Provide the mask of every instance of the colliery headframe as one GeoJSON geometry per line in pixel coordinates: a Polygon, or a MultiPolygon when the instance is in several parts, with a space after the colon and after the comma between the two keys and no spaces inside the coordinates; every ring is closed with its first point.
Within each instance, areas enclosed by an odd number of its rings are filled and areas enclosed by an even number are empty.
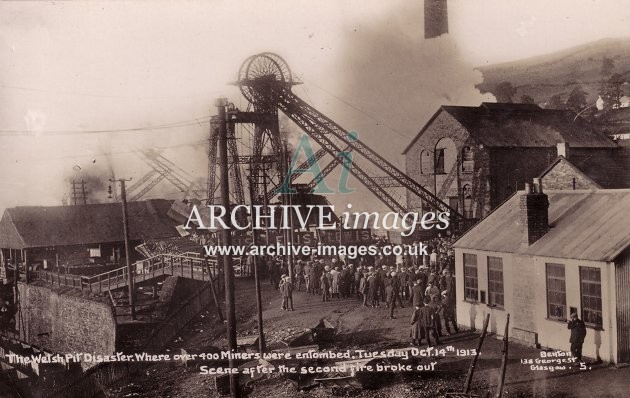
{"type": "MultiPolygon", "coordinates": [[[[302,173],[327,156],[331,159],[307,185],[312,189],[336,168],[343,168],[359,181],[391,210],[400,213],[410,212],[402,192],[392,191],[391,187],[404,188],[410,194],[420,199],[423,209],[430,209],[450,214],[451,225],[465,219],[461,214],[421,185],[351,133],[307,103],[292,92],[292,87],[300,82],[295,79],[287,63],[278,55],[266,52],[250,56],[244,61],[239,71],[238,79],[235,83],[249,103],[247,111],[241,111],[225,100],[228,147],[228,166],[231,183],[231,202],[239,204],[245,203],[241,165],[249,165],[250,178],[253,179],[254,199],[266,204],[277,195],[288,172],[287,160],[289,156],[286,143],[281,134],[278,116],[280,111],[304,131],[321,148],[290,173],[290,183],[294,182],[302,173]],[[241,130],[251,135],[252,148],[250,154],[239,154],[236,142],[236,124],[254,125],[241,130]],[[352,153],[351,167],[344,163],[342,154],[352,153]]],[[[208,203],[214,205],[219,183],[218,128],[219,118],[215,116],[211,121],[208,180],[208,203]]]]}

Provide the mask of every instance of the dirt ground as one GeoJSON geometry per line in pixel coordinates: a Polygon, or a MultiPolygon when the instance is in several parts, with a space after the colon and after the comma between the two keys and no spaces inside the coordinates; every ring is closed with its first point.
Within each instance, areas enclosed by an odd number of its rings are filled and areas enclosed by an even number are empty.
{"type": "MultiPolygon", "coordinates": [[[[338,329],[334,342],[325,348],[335,351],[344,351],[348,349],[379,350],[409,347],[409,323],[411,308],[396,309],[395,319],[389,320],[389,310],[383,306],[379,309],[362,307],[358,299],[334,299],[323,304],[320,297],[301,292],[294,292],[294,312],[281,311],[279,293],[264,280],[262,293],[264,328],[268,346],[300,333],[318,323],[320,319],[326,319],[338,329]]],[[[521,363],[522,358],[541,358],[540,350],[510,342],[504,397],[626,397],[629,393],[630,368],[617,368],[604,364],[588,363],[583,371],[576,364],[563,371],[531,370],[530,365],[521,363]]],[[[374,374],[376,389],[344,390],[342,394],[363,397],[439,397],[453,391],[462,391],[472,357],[448,355],[437,360],[436,371],[411,374],[389,373],[374,374]]],[[[213,376],[200,374],[197,367],[171,363],[158,363],[132,379],[118,383],[110,388],[108,395],[114,397],[201,397],[218,396],[213,376]]],[[[219,322],[216,310],[212,308],[192,322],[187,332],[173,342],[168,352],[179,353],[180,348],[228,347],[225,337],[226,326],[219,322]]],[[[485,341],[477,364],[472,390],[478,396],[493,396],[499,379],[503,341],[489,334],[485,341]]],[[[327,386],[319,386],[307,391],[298,391],[286,376],[275,373],[267,379],[253,383],[246,389],[249,397],[325,397],[338,395],[339,391],[327,386]]],[[[237,279],[236,293],[238,336],[256,335],[255,294],[253,280],[237,279]]],[[[478,335],[469,331],[461,331],[456,335],[442,337],[441,347],[452,346],[458,349],[477,348],[478,335]]]]}

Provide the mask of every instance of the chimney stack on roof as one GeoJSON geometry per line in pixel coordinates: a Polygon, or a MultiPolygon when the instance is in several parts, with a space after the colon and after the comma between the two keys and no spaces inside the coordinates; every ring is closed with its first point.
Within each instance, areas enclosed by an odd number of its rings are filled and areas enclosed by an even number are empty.
{"type": "Polygon", "coordinates": [[[522,232],[521,243],[525,246],[530,246],[543,236],[549,231],[548,218],[548,212],[549,204],[548,197],[543,191],[542,183],[540,178],[535,178],[532,185],[525,183],[525,191],[520,197],[520,221],[522,232]]]}
{"type": "Polygon", "coordinates": [[[448,33],[448,23],[447,0],[425,0],[424,3],[425,39],[429,39],[441,36],[440,35],[448,33]]]}
{"type": "Polygon", "coordinates": [[[566,142],[556,143],[557,149],[557,156],[562,156],[567,159],[569,158],[569,143],[566,142]]]}

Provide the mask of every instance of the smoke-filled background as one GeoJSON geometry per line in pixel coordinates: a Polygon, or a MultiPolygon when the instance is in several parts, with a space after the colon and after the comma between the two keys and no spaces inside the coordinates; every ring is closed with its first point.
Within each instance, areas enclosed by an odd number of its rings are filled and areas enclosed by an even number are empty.
{"type": "MultiPolygon", "coordinates": [[[[422,126],[441,105],[464,105],[477,106],[483,101],[496,101],[492,95],[482,95],[474,86],[482,81],[481,73],[475,70],[473,65],[463,57],[453,37],[446,34],[426,40],[424,26],[424,11],[422,2],[409,2],[358,25],[347,25],[344,30],[345,39],[341,44],[343,56],[335,60],[334,69],[338,85],[328,89],[320,86],[308,77],[304,77],[305,85],[295,90],[303,90],[302,98],[308,100],[318,93],[312,103],[347,130],[358,131],[361,140],[400,169],[405,171],[405,162],[402,152],[422,126]]],[[[389,210],[356,181],[351,181],[351,188],[356,189],[355,196],[361,200],[335,197],[340,206],[351,201],[355,207],[382,210],[389,210]]],[[[404,204],[404,189],[392,189],[398,199],[404,204]]],[[[338,170],[329,177],[332,188],[340,173],[338,170]]],[[[366,165],[365,161],[357,159],[358,165],[366,165]]]]}
{"type": "MultiPolygon", "coordinates": [[[[216,0],[183,2],[0,2],[0,209],[18,205],[54,205],[71,200],[71,181],[87,181],[88,203],[107,201],[109,178],[133,178],[135,182],[151,170],[137,154],[139,149],[156,149],[203,185],[206,181],[208,124],[214,98],[224,95],[242,109],[247,105],[236,88],[227,83],[234,81],[241,62],[252,54],[268,50],[282,56],[303,84],[294,88],[297,94],[347,129],[357,130],[364,141],[404,169],[401,152],[441,104],[476,105],[491,98],[483,97],[473,86],[484,78],[473,67],[541,54],[604,37],[627,36],[630,9],[619,2],[591,1],[575,8],[572,2],[473,0],[449,1],[449,35],[425,41],[423,2],[407,0],[296,1],[278,0],[261,3],[216,0]]],[[[184,194],[165,180],[146,196],[177,198],[184,194]]],[[[366,202],[362,199],[330,198],[333,202],[350,202],[383,208],[376,200],[366,202]]],[[[286,123],[293,142],[301,133],[286,123]]],[[[359,188],[355,179],[348,185],[359,188]]]]}

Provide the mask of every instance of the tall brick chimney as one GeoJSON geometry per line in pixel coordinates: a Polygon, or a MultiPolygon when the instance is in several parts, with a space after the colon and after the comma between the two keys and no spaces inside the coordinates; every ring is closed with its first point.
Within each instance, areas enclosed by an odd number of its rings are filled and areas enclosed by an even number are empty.
{"type": "Polygon", "coordinates": [[[430,39],[448,33],[448,23],[447,0],[424,0],[424,5],[425,39],[430,39]]]}
{"type": "Polygon", "coordinates": [[[521,238],[521,242],[523,246],[530,246],[549,231],[548,218],[548,211],[549,205],[548,196],[543,193],[542,183],[540,178],[535,178],[533,182],[533,187],[528,183],[525,184],[525,191],[520,197],[520,221],[522,233],[521,238]]]}

